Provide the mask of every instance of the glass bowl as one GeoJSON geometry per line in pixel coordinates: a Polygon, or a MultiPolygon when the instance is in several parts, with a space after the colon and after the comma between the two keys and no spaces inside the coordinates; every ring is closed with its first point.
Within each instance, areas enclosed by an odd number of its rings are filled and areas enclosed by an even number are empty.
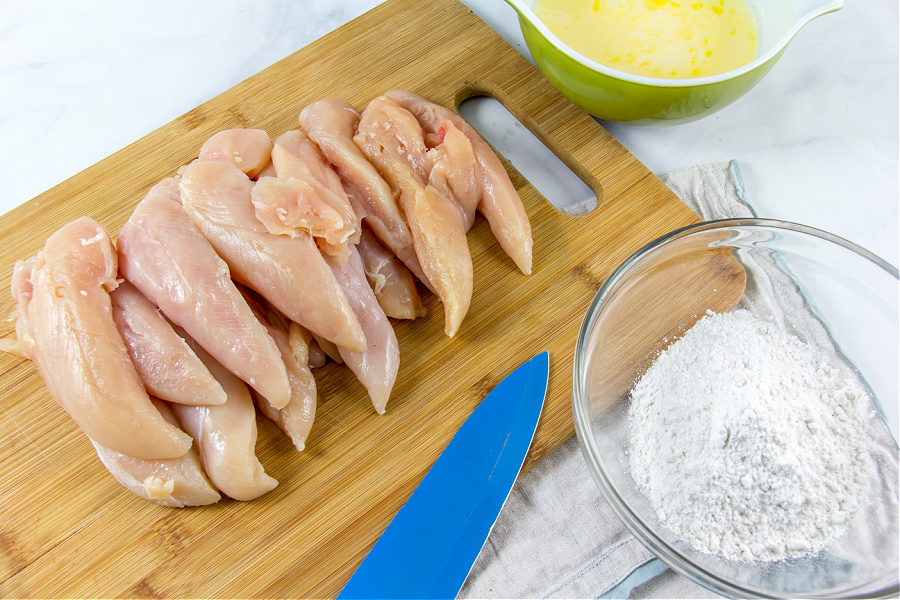
{"type": "Polygon", "coordinates": [[[671,232],[638,250],[611,273],[590,304],[578,337],[574,360],[573,409],[577,436],[590,471],[609,503],[634,536],[673,569],[716,593],[731,597],[869,597],[898,596],[898,487],[897,476],[898,396],[898,337],[898,269],[863,249],[834,235],[793,223],[760,219],[735,219],[702,223],[671,232]],[[878,475],[870,493],[871,503],[854,513],[847,531],[816,553],[773,561],[730,560],[692,548],[661,522],[632,477],[629,465],[630,434],[628,413],[631,387],[662,351],[709,311],[720,313],[743,308],[820,349],[830,364],[848,368],[870,392],[878,418],[872,419],[868,431],[878,475]]]}

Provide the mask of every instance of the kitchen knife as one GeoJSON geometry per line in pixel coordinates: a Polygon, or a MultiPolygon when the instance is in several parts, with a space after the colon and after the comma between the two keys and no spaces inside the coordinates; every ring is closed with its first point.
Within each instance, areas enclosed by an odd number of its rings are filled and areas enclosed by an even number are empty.
{"type": "Polygon", "coordinates": [[[544,352],[524,363],[498,384],[470,415],[379,539],[337,598],[455,598],[462,586],[518,476],[533,437],[546,394],[549,365],[548,353],[544,352]]]}

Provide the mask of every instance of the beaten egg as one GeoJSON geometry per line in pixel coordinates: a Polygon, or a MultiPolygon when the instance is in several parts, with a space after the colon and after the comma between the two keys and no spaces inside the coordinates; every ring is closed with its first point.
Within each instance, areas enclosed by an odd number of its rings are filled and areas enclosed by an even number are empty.
{"type": "Polygon", "coordinates": [[[555,35],[574,50],[595,61],[617,70],[647,77],[674,79],[703,77],[727,72],[755,60],[759,36],[750,9],[745,0],[714,0],[702,2],[676,2],[672,0],[537,0],[533,11],[555,35]]]}

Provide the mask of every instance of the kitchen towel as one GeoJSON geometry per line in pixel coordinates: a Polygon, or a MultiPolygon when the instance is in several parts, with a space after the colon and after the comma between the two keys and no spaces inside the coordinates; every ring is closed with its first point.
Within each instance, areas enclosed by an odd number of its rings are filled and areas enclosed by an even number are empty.
{"type": "MultiPolygon", "coordinates": [[[[458,596],[464,598],[714,598],[721,597],[669,569],[634,537],[612,511],[589,472],[577,440],[574,436],[520,477],[458,596]]],[[[731,161],[693,167],[661,176],[662,180],[703,220],[756,216],[747,201],[738,163],[731,161]]],[[[595,205],[591,202],[560,209],[573,214],[581,213],[595,205]]]]}

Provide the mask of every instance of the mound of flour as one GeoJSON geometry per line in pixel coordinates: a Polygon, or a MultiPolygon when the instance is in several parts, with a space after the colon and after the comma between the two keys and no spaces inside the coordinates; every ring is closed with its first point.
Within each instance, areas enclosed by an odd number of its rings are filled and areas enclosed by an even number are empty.
{"type": "Polygon", "coordinates": [[[676,535],[698,550],[736,560],[774,560],[818,550],[844,531],[852,514],[865,504],[874,467],[865,444],[865,423],[873,414],[870,400],[860,385],[823,362],[822,356],[796,338],[782,332],[742,309],[727,314],[709,313],[658,357],[633,389],[630,410],[630,465],[633,477],[661,519],[676,535]]]}

